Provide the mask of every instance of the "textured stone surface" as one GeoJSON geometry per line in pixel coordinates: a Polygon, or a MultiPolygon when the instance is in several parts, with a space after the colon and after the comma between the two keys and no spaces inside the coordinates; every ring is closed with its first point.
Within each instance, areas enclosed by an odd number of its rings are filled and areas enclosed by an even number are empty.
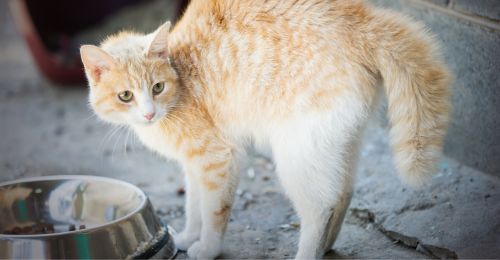
{"type": "Polygon", "coordinates": [[[455,83],[453,87],[453,115],[446,141],[445,148],[446,154],[466,164],[488,173],[500,176],[500,72],[500,32],[487,29],[481,27],[441,13],[430,10],[420,5],[412,5],[405,1],[383,0],[372,1],[378,5],[399,10],[426,24],[436,36],[441,45],[446,62],[455,76],[455,83]]]}
{"type": "Polygon", "coordinates": [[[467,13],[485,17],[496,20],[500,20],[500,0],[453,0],[453,8],[456,10],[467,13]]]}

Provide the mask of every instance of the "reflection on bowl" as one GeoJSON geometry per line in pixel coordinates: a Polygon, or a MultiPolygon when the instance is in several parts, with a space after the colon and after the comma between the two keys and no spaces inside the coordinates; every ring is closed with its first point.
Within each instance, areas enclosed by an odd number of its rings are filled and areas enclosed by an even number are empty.
{"type": "Polygon", "coordinates": [[[172,257],[175,251],[172,239],[166,228],[154,213],[152,206],[145,194],[139,189],[131,184],[107,178],[86,176],[49,176],[0,184],[0,244],[0,258],[124,258],[149,257],[161,251],[162,257],[172,257]]]}

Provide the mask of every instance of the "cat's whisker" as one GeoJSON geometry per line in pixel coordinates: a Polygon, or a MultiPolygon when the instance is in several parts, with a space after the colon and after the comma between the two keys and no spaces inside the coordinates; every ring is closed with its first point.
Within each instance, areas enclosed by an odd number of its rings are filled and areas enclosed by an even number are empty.
{"type": "Polygon", "coordinates": [[[128,149],[126,149],[130,146],[128,144],[131,131],[130,127],[126,127],[127,132],[125,137],[124,148],[124,156],[127,157],[128,155],[128,149]]]}
{"type": "Polygon", "coordinates": [[[129,128],[130,132],[131,132],[131,136],[132,142],[131,146],[134,147],[137,145],[138,138],[136,134],[135,135],[135,131],[132,130],[134,129],[129,128]]]}
{"type": "Polygon", "coordinates": [[[105,144],[113,139],[122,127],[121,125],[115,125],[109,135],[103,139],[100,146],[102,150],[99,151],[102,153],[103,153],[105,146],[106,148],[105,144]]]}
{"type": "Polygon", "coordinates": [[[117,128],[117,126],[113,126],[113,127],[109,129],[105,135],[104,135],[99,144],[98,147],[99,152],[103,152],[100,150],[104,148],[104,144],[107,140],[117,128]]]}
{"type": "Polygon", "coordinates": [[[82,121],[85,123],[89,120],[92,119],[97,118],[97,115],[94,113],[93,113],[82,121]]]}
{"type": "Polygon", "coordinates": [[[124,131],[121,130],[124,130],[125,126],[121,125],[120,125],[118,130],[115,135],[114,142],[111,153],[111,161],[113,164],[115,157],[115,153],[117,146],[118,143],[122,138],[124,134],[124,131]]]}

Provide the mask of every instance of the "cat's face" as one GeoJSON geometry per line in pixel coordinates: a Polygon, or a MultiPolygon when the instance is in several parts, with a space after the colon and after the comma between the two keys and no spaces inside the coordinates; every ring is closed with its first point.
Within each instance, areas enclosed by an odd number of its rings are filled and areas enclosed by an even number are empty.
{"type": "Polygon", "coordinates": [[[89,101],[96,114],[103,120],[114,123],[132,125],[145,125],[152,124],[165,117],[169,111],[176,103],[180,94],[178,86],[178,76],[168,60],[167,44],[168,28],[164,25],[151,35],[137,35],[122,33],[105,41],[102,48],[87,45],[81,47],[81,54],[90,87],[89,101]]]}
{"type": "Polygon", "coordinates": [[[113,123],[124,124],[151,124],[164,117],[175,104],[179,94],[177,86],[177,77],[175,73],[167,63],[157,60],[144,59],[139,61],[131,61],[117,66],[109,71],[101,77],[100,81],[93,86],[91,86],[89,99],[92,107],[98,116],[102,119],[113,123]]]}

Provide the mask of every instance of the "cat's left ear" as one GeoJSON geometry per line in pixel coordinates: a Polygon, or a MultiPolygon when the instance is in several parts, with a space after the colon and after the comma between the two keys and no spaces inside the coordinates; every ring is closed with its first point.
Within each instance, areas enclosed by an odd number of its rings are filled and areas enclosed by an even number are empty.
{"type": "Polygon", "coordinates": [[[112,57],[99,47],[91,45],[83,45],[80,49],[81,59],[85,69],[86,74],[90,82],[95,82],[95,83],[99,82],[103,74],[109,71],[116,66],[115,60],[112,57]]]}
{"type": "Polygon", "coordinates": [[[163,59],[167,59],[169,54],[168,51],[168,38],[171,25],[171,21],[167,21],[167,22],[160,26],[153,34],[153,39],[147,51],[147,56],[151,58],[154,57],[162,58],[163,59]]]}

